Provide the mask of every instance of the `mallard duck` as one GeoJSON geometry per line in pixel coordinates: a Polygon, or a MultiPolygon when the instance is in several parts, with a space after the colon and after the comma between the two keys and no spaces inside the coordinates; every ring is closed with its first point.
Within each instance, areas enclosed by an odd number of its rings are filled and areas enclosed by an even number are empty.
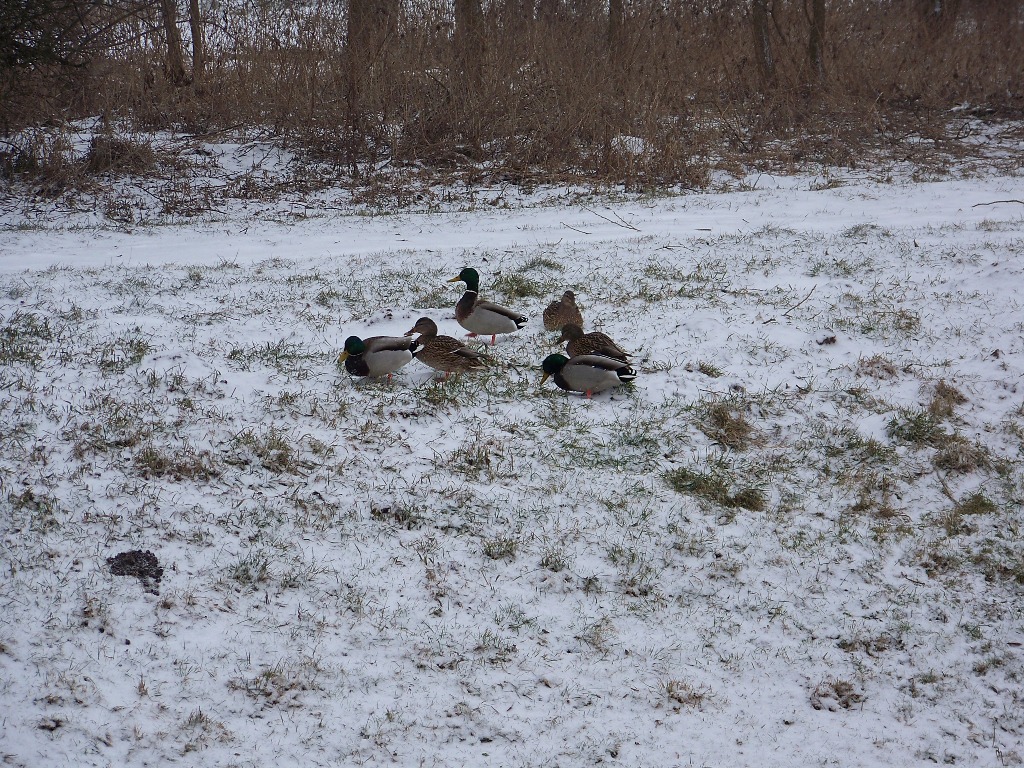
{"type": "Polygon", "coordinates": [[[444,372],[446,380],[451,374],[485,369],[487,363],[483,354],[471,349],[453,337],[438,334],[437,324],[428,317],[421,317],[405,335],[420,334],[415,341],[414,357],[435,370],[444,372]]]}
{"type": "Polygon", "coordinates": [[[573,324],[582,327],[583,321],[581,312],[576,304],[574,291],[566,290],[561,299],[552,301],[543,312],[543,323],[546,331],[561,331],[566,324],[573,324]]]}
{"type": "Polygon", "coordinates": [[[364,340],[356,336],[350,336],[345,340],[344,349],[337,360],[339,364],[343,364],[351,375],[376,378],[386,375],[390,381],[392,374],[412,360],[415,343],[406,337],[388,337],[384,336],[372,337],[364,340]]]}
{"type": "Polygon", "coordinates": [[[637,371],[621,361],[598,355],[583,355],[569,359],[559,354],[551,354],[542,361],[543,376],[540,384],[545,382],[549,376],[553,378],[557,386],[564,390],[583,392],[589,400],[593,393],[615,387],[635,379],[637,371]]]}
{"type": "Polygon", "coordinates": [[[479,300],[479,274],[475,269],[467,267],[461,270],[460,274],[447,282],[466,282],[467,289],[456,305],[456,321],[469,332],[468,337],[491,335],[491,346],[495,344],[497,334],[511,333],[524,327],[527,323],[527,318],[514,310],[486,301],[479,300]]]}
{"type": "Polygon", "coordinates": [[[585,355],[599,355],[628,363],[630,355],[620,347],[606,334],[599,332],[584,333],[581,327],[577,324],[570,323],[563,327],[558,343],[567,342],[567,351],[570,357],[585,355]]]}

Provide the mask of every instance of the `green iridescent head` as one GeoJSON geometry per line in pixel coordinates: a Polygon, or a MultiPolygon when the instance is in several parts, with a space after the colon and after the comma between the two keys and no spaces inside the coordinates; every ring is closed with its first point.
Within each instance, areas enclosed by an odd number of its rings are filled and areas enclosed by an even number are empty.
{"type": "Polygon", "coordinates": [[[551,354],[544,359],[542,363],[542,368],[544,372],[541,382],[543,384],[549,376],[559,373],[568,362],[568,358],[560,354],[551,354]]]}
{"type": "Polygon", "coordinates": [[[467,286],[467,290],[474,291],[478,291],[479,283],[479,273],[474,268],[468,267],[464,267],[457,276],[447,281],[450,282],[465,282],[467,286]]]}
{"type": "Polygon", "coordinates": [[[365,350],[365,345],[362,339],[356,336],[349,336],[344,343],[344,350],[339,357],[339,363],[344,362],[348,357],[361,355],[365,350]]]}

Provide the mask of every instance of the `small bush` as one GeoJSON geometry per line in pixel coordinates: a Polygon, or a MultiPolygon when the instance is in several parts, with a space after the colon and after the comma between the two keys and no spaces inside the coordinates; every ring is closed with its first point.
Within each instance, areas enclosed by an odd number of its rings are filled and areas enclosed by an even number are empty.
{"type": "Polygon", "coordinates": [[[93,137],[84,161],[84,171],[93,174],[102,174],[106,173],[144,175],[152,170],[156,162],[156,154],[150,144],[101,134],[93,137]]]}

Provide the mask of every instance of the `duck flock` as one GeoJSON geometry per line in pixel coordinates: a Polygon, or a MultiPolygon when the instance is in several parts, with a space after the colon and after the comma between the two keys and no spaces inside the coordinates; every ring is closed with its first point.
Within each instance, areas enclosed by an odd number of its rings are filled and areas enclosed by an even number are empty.
{"type": "MultiPolygon", "coordinates": [[[[583,318],[572,291],[567,290],[560,299],[552,301],[543,312],[544,330],[561,333],[558,343],[566,343],[567,355],[550,354],[542,362],[542,385],[550,376],[557,386],[566,391],[584,393],[588,399],[594,394],[632,381],[637,375],[629,363],[630,355],[605,334],[599,332],[583,333],[583,318]]],[[[485,369],[490,362],[488,356],[452,337],[439,334],[435,321],[423,316],[403,337],[378,336],[365,339],[355,336],[346,339],[339,361],[354,376],[377,378],[390,377],[414,358],[448,377],[485,369]]],[[[512,333],[526,326],[528,318],[515,310],[481,299],[479,295],[479,275],[476,269],[467,267],[448,282],[464,282],[467,288],[455,307],[455,318],[471,338],[490,336],[493,347],[498,335],[512,333]]]]}

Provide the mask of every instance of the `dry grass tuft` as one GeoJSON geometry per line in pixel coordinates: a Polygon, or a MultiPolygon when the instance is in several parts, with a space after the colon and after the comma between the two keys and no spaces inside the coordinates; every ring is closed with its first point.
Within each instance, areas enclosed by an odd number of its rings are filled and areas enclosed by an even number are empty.
{"type": "Polygon", "coordinates": [[[945,419],[951,417],[954,413],[956,406],[966,403],[968,399],[956,388],[941,379],[935,387],[931,400],[928,405],[928,412],[936,419],[945,419]]]}
{"type": "Polygon", "coordinates": [[[858,690],[854,683],[846,680],[836,679],[824,681],[817,686],[811,693],[810,700],[813,708],[817,710],[824,710],[835,712],[841,709],[850,709],[866,700],[866,696],[858,690]]]}
{"type": "Polygon", "coordinates": [[[952,435],[950,439],[939,446],[933,458],[933,463],[937,469],[956,474],[968,474],[991,466],[991,461],[987,449],[958,435],[952,435]]]}
{"type": "Polygon", "coordinates": [[[898,375],[898,370],[892,362],[880,355],[876,355],[871,357],[862,359],[858,362],[857,369],[857,374],[883,380],[888,380],[895,379],[898,375]]]}
{"type": "Polygon", "coordinates": [[[743,451],[751,447],[755,441],[756,430],[737,406],[723,402],[718,402],[713,404],[708,408],[707,419],[700,427],[702,432],[717,443],[732,450],[743,451]]]}

